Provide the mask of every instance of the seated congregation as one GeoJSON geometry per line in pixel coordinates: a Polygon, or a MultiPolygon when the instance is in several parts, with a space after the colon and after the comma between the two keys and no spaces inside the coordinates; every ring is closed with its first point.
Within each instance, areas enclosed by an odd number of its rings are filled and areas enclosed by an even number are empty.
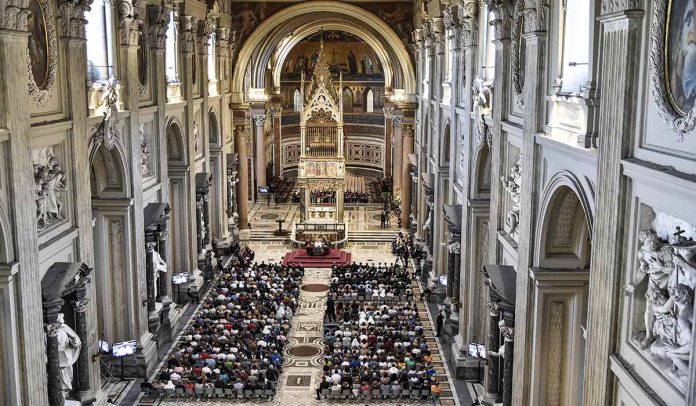
{"type": "Polygon", "coordinates": [[[374,265],[352,263],[348,265],[338,266],[332,268],[330,291],[332,298],[337,301],[352,300],[368,300],[390,302],[412,300],[413,292],[411,286],[411,276],[406,268],[395,265],[382,264],[374,265]]]}
{"type": "Polygon", "coordinates": [[[171,351],[152,383],[144,387],[144,391],[171,396],[206,398],[210,397],[245,398],[273,397],[283,362],[283,349],[286,344],[292,317],[298,306],[301,280],[305,270],[301,267],[285,266],[273,264],[242,265],[223,270],[198,310],[171,351]]]}
{"type": "Polygon", "coordinates": [[[316,390],[317,399],[368,399],[403,398],[424,399],[438,396],[441,390],[432,361],[432,357],[427,344],[416,304],[412,303],[405,303],[394,305],[372,303],[364,304],[354,302],[343,309],[343,322],[339,322],[335,329],[325,328],[323,377],[316,390]]]}

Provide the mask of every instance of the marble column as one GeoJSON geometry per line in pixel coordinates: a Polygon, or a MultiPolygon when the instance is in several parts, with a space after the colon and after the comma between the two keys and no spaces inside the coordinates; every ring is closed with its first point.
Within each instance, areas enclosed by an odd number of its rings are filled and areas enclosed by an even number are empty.
{"type": "Polygon", "coordinates": [[[393,172],[392,169],[392,161],[393,163],[392,154],[393,149],[392,145],[393,129],[394,107],[390,105],[383,107],[385,121],[384,122],[385,146],[384,153],[385,157],[384,164],[384,176],[387,177],[391,176],[393,172]]]}
{"type": "Polygon", "coordinates": [[[248,228],[248,202],[249,198],[248,193],[249,177],[247,164],[246,137],[246,127],[243,125],[237,125],[234,132],[235,140],[235,150],[238,154],[238,175],[239,181],[237,184],[237,204],[239,219],[239,229],[243,230],[248,228]]]}
{"type": "Polygon", "coordinates": [[[512,406],[513,371],[514,359],[514,329],[510,326],[510,322],[501,320],[499,326],[500,331],[504,339],[503,376],[502,401],[502,406],[512,406]]]}
{"type": "Polygon", "coordinates": [[[256,188],[254,193],[257,193],[257,200],[261,201],[261,197],[258,193],[258,186],[267,186],[266,171],[265,136],[265,131],[264,131],[266,119],[265,112],[262,114],[256,114],[253,116],[255,148],[254,158],[255,166],[255,184],[256,188]]]}
{"type": "MultiPolygon", "coordinates": [[[[485,393],[483,397],[484,404],[493,404],[499,402],[500,398],[499,391],[499,357],[493,356],[488,356],[487,369],[484,385],[485,387],[485,393]]],[[[500,319],[500,312],[497,304],[491,303],[489,306],[489,330],[486,339],[486,347],[488,351],[498,351],[499,347],[500,339],[499,323],[500,319]]]]}
{"type": "Polygon", "coordinates": [[[405,124],[402,128],[401,134],[402,150],[400,155],[401,159],[401,166],[400,164],[401,173],[400,177],[401,181],[401,190],[402,202],[401,207],[402,211],[401,216],[403,227],[408,227],[411,214],[411,207],[416,205],[415,201],[416,193],[413,192],[413,180],[411,176],[409,167],[410,165],[409,155],[413,153],[414,147],[414,130],[412,124],[405,124]]]}
{"type": "Polygon", "coordinates": [[[41,271],[39,266],[38,243],[36,228],[36,214],[34,181],[32,163],[30,156],[30,99],[27,87],[27,68],[24,62],[27,57],[28,32],[27,27],[28,3],[16,3],[13,7],[16,18],[12,19],[8,15],[0,19],[0,99],[0,128],[9,130],[6,136],[8,141],[3,143],[7,157],[26,157],[22,159],[4,159],[5,168],[11,175],[4,184],[5,190],[10,193],[7,199],[7,216],[14,230],[20,230],[14,249],[14,260],[21,264],[21,271],[14,276],[17,298],[17,308],[21,310],[22,317],[17,318],[17,340],[34,346],[17,352],[18,363],[23,379],[19,380],[20,386],[10,389],[16,391],[15,398],[24,405],[44,405],[48,403],[46,395],[46,364],[41,350],[37,350],[43,341],[41,313],[41,293],[40,289],[41,271]]]}
{"type": "Polygon", "coordinates": [[[392,177],[393,193],[395,198],[402,196],[402,170],[403,160],[402,156],[403,152],[403,111],[399,110],[395,110],[392,121],[392,136],[393,150],[392,177]]]}
{"type": "Polygon", "coordinates": [[[273,105],[271,109],[273,133],[273,172],[274,176],[282,176],[281,157],[282,149],[281,151],[282,133],[282,105],[273,105]]]}
{"type": "Polygon", "coordinates": [[[604,354],[604,356],[585,356],[584,403],[596,405],[612,403],[613,397],[609,359],[606,355],[614,352],[618,332],[613,319],[621,295],[618,281],[623,271],[622,249],[626,246],[624,221],[627,217],[624,213],[628,182],[622,174],[621,160],[629,155],[638,127],[634,125],[640,72],[635,67],[646,60],[641,57],[642,31],[644,14],[643,10],[624,10],[641,6],[639,2],[603,2],[599,20],[602,26],[602,78],[612,78],[602,83],[599,125],[597,183],[597,204],[592,249],[587,324],[586,354],[604,354]]]}
{"type": "MultiPolygon", "coordinates": [[[[90,383],[89,374],[90,355],[89,346],[89,333],[87,327],[87,315],[88,299],[82,298],[78,300],[70,301],[75,313],[75,332],[79,337],[81,342],[80,353],[77,361],[78,385],[76,392],[80,399],[85,399],[85,395],[89,396],[92,392],[90,383]]],[[[93,403],[94,398],[92,402],[88,402],[89,404],[93,403]]]]}
{"type": "Polygon", "coordinates": [[[58,331],[62,328],[62,324],[57,320],[63,304],[63,299],[57,301],[43,304],[44,314],[44,331],[46,335],[46,365],[48,398],[48,406],[64,406],[64,395],[62,389],[61,372],[59,356],[58,331]]]}

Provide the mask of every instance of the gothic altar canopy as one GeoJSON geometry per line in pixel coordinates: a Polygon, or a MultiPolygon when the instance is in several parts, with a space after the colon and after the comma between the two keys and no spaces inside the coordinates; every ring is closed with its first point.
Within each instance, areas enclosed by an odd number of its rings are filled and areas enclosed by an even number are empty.
{"type": "Polygon", "coordinates": [[[343,108],[340,89],[342,88],[342,76],[340,72],[338,87],[334,83],[329,65],[325,59],[323,37],[310,81],[306,84],[303,72],[301,89],[303,106],[300,113],[301,153],[298,170],[298,180],[301,190],[301,207],[302,221],[308,223],[343,223],[343,195],[345,187],[345,169],[343,119],[343,108]],[[318,194],[323,197],[317,199],[318,194]]]}

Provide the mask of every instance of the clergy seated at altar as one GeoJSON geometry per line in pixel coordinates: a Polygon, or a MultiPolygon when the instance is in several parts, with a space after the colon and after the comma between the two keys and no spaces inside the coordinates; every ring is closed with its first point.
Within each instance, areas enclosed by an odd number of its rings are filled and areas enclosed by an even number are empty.
{"type": "Polygon", "coordinates": [[[326,241],[320,236],[315,242],[306,241],[305,247],[307,254],[311,256],[324,256],[329,254],[330,250],[330,243],[326,241]]]}

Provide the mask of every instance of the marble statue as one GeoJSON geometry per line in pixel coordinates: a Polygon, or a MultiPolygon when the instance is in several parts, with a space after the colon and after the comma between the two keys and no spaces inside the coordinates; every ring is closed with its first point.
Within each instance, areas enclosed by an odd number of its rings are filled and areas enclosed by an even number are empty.
{"type": "Polygon", "coordinates": [[[152,176],[153,174],[151,173],[149,159],[150,153],[147,139],[144,133],[144,125],[140,125],[139,130],[139,138],[141,153],[141,175],[144,177],[152,176]]]}
{"type": "Polygon", "coordinates": [[[57,333],[58,349],[61,377],[62,389],[65,397],[70,390],[72,390],[73,366],[77,361],[80,353],[81,341],[78,335],[64,321],[64,316],[61,312],[58,316],[58,322],[60,326],[57,333]]]}
{"type": "Polygon", "coordinates": [[[522,155],[520,154],[519,158],[511,168],[510,173],[507,177],[501,176],[502,185],[508,193],[512,202],[512,206],[506,216],[506,232],[511,235],[515,234],[519,222],[521,187],[521,175],[522,155]]]}

